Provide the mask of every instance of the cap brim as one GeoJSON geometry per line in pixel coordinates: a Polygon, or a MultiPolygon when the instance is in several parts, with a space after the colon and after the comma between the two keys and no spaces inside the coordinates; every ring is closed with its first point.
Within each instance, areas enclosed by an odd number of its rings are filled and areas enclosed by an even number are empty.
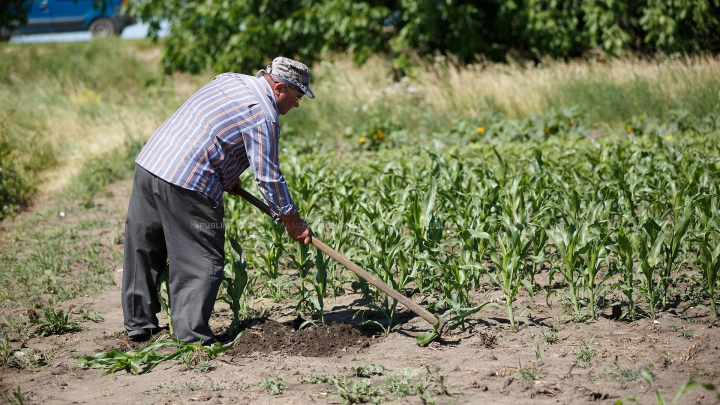
{"type": "Polygon", "coordinates": [[[306,95],[311,99],[315,98],[314,94],[308,86],[301,85],[286,77],[279,75],[273,75],[296,90],[301,92],[306,95]]]}
{"type": "Polygon", "coordinates": [[[314,100],[315,96],[314,94],[309,87],[306,86],[302,86],[304,87],[304,92],[307,97],[314,100]]]}

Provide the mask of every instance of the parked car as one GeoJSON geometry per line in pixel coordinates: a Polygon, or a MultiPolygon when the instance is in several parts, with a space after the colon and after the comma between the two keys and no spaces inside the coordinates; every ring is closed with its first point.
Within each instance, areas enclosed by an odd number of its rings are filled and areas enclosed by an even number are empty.
{"type": "Polygon", "coordinates": [[[82,31],[89,30],[93,37],[107,37],[111,35],[119,35],[125,27],[134,23],[132,19],[122,12],[122,6],[125,0],[102,0],[96,8],[94,0],[29,0],[25,3],[28,8],[28,19],[27,24],[10,31],[5,29],[0,36],[7,38],[13,35],[82,31]]]}

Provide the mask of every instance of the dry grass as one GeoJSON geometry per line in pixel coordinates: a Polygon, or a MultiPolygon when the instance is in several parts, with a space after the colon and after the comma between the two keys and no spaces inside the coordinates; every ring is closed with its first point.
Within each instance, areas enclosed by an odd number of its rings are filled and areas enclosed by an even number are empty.
{"type": "Polygon", "coordinates": [[[496,112],[500,112],[509,118],[524,118],[533,113],[542,113],[552,108],[576,106],[596,121],[624,121],[635,115],[662,116],[673,108],[686,108],[692,114],[703,116],[720,102],[720,57],[707,55],[650,60],[639,58],[611,59],[600,62],[575,61],[565,62],[548,60],[541,64],[524,66],[489,63],[481,63],[458,67],[442,58],[436,58],[436,63],[417,70],[412,79],[399,84],[393,79],[391,61],[375,56],[364,66],[358,68],[346,57],[337,57],[313,66],[314,88],[317,98],[302,107],[305,113],[318,114],[317,125],[337,131],[343,128],[332,120],[321,120],[320,116],[342,117],[344,122],[352,122],[352,115],[360,115],[376,107],[397,117],[404,117],[404,124],[414,128],[420,120],[429,118],[442,120],[463,118],[496,112]],[[418,89],[418,93],[406,93],[407,85],[418,89]]]}

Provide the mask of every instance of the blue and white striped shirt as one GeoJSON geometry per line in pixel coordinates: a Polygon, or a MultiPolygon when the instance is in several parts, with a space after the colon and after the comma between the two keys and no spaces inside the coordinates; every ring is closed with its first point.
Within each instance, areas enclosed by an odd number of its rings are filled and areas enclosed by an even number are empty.
{"type": "Polygon", "coordinates": [[[280,131],[278,119],[278,109],[272,89],[265,79],[231,73],[226,73],[217,76],[185,102],[171,117],[158,128],[145,146],[136,160],[137,164],[166,181],[184,188],[201,192],[217,202],[222,204],[222,191],[230,189],[237,183],[240,174],[250,167],[254,170],[257,186],[275,215],[285,215],[298,213],[280,170],[278,155],[280,131]]]}

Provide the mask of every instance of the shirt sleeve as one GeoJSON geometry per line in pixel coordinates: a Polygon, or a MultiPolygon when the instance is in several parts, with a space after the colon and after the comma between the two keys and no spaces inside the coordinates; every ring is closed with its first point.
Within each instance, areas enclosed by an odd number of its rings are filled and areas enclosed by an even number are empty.
{"type": "Polygon", "coordinates": [[[285,180],[281,172],[278,156],[279,146],[279,131],[274,122],[266,122],[248,130],[243,136],[248,159],[255,176],[255,180],[260,192],[267,202],[276,220],[283,216],[298,213],[292,200],[285,180]]]}

